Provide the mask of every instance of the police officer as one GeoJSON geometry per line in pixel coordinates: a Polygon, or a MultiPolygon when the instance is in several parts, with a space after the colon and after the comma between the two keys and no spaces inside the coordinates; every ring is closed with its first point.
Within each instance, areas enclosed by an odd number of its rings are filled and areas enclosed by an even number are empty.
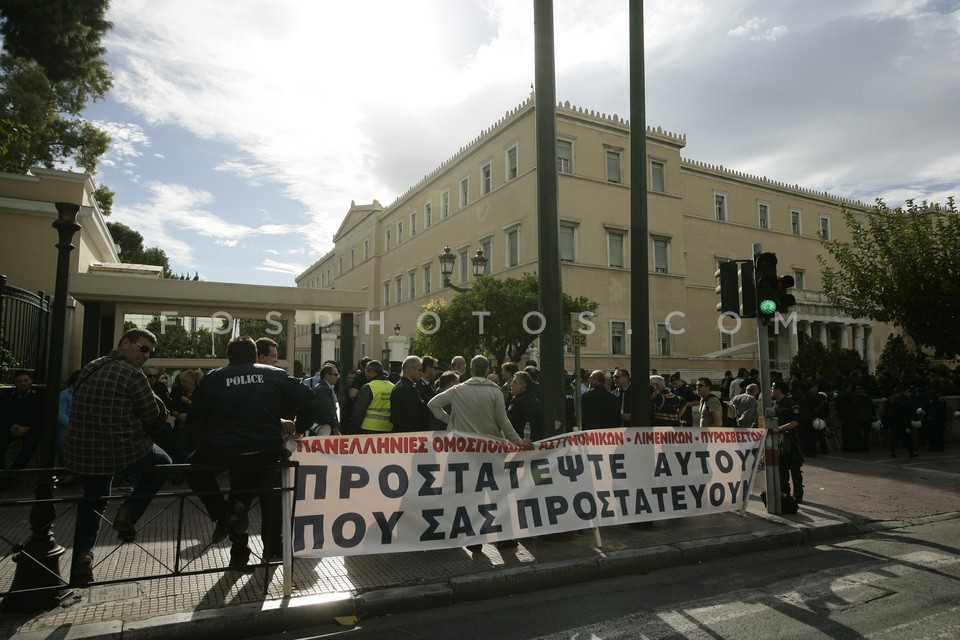
{"type": "Polygon", "coordinates": [[[778,423],[778,427],[770,427],[771,433],[782,434],[783,438],[781,445],[780,468],[781,492],[790,495],[790,480],[793,479],[793,490],[792,495],[798,505],[802,503],[803,493],[803,476],[801,468],[804,462],[800,449],[800,444],[796,429],[800,426],[801,413],[799,405],[789,396],[789,387],[785,381],[778,381],[773,383],[772,392],[774,412],[778,423]]]}
{"type": "Polygon", "coordinates": [[[207,374],[195,396],[187,419],[196,448],[189,461],[196,464],[209,465],[217,469],[190,473],[187,482],[198,495],[216,525],[212,542],[218,542],[229,535],[231,542],[230,568],[245,570],[251,552],[247,544],[248,509],[254,496],[271,487],[284,447],[284,430],[280,419],[297,416],[296,430],[302,433],[320,419],[321,406],[314,393],[280,368],[257,363],[257,349],[252,337],[232,339],[227,345],[228,365],[207,374]],[[220,494],[216,475],[223,470],[229,471],[230,489],[229,500],[220,494]]]}

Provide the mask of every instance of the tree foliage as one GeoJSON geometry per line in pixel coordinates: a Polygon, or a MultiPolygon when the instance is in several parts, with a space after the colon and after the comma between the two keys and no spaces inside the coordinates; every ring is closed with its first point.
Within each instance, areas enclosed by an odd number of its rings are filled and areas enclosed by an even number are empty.
{"type": "Polygon", "coordinates": [[[169,260],[164,250],[157,247],[144,247],[144,240],[142,235],[125,224],[118,222],[108,222],[107,226],[115,243],[119,246],[120,258],[126,263],[159,266],[163,269],[162,273],[164,278],[177,278],[183,280],[191,279],[186,275],[175,276],[171,270],[169,260]]]}
{"type": "Polygon", "coordinates": [[[824,291],[834,305],[854,317],[865,317],[899,326],[920,346],[933,348],[939,355],[950,356],[960,353],[960,334],[956,330],[960,317],[960,216],[951,197],[945,207],[924,201],[918,205],[909,199],[904,208],[891,209],[879,198],[863,220],[849,210],[842,210],[843,220],[850,231],[851,241],[821,239],[822,245],[837,264],[833,267],[822,254],[817,258],[823,267],[824,291]]]}
{"type": "MultiPolygon", "coordinates": [[[[156,316],[145,327],[157,336],[156,358],[227,358],[226,349],[232,333],[227,317],[216,317],[216,332],[212,334],[210,328],[202,326],[190,332],[183,323],[168,321],[163,325],[160,317],[156,316]]],[[[254,338],[269,337],[278,342],[278,353],[281,359],[285,358],[287,353],[287,336],[285,331],[275,334],[271,333],[277,328],[265,320],[251,319],[239,319],[238,336],[250,336],[254,338]]]]}
{"type": "Polygon", "coordinates": [[[829,349],[818,340],[807,336],[801,332],[798,336],[798,351],[791,361],[790,368],[790,374],[810,375],[819,371],[828,378],[835,379],[852,371],[863,367],[865,363],[859,353],[853,349],[829,349]]]}
{"type": "Polygon", "coordinates": [[[110,139],[108,134],[79,116],[89,101],[101,99],[110,88],[112,81],[104,56],[102,38],[112,26],[105,18],[109,0],[0,0],[0,34],[3,38],[3,49],[0,59],[0,170],[24,174],[30,167],[41,165],[50,168],[70,162],[94,174],[98,160],[107,150],[110,139]]]}
{"type": "Polygon", "coordinates": [[[928,357],[921,351],[914,352],[906,343],[902,335],[890,334],[878,360],[878,371],[884,371],[892,380],[912,380],[925,371],[929,363],[928,357]]]}
{"type": "MultiPolygon", "coordinates": [[[[539,282],[536,274],[524,274],[522,278],[499,279],[490,277],[479,278],[466,292],[458,293],[448,302],[443,299],[434,299],[424,305],[423,310],[436,313],[440,320],[440,327],[431,336],[418,330],[413,346],[414,353],[434,355],[441,363],[448,362],[456,355],[470,356],[479,351],[494,357],[497,362],[517,361],[538,336],[530,331],[540,331],[540,322],[537,317],[528,318],[527,325],[531,330],[524,328],[524,317],[529,313],[538,311],[539,282]],[[480,333],[480,318],[473,313],[489,311],[489,315],[482,316],[484,332],[480,333]]],[[[563,293],[563,317],[559,319],[565,331],[570,329],[570,313],[582,311],[596,312],[600,304],[581,296],[576,298],[563,293]]],[[[430,316],[425,316],[422,323],[428,332],[436,328],[430,316]]],[[[559,320],[554,318],[546,318],[547,322],[559,320]]]]}

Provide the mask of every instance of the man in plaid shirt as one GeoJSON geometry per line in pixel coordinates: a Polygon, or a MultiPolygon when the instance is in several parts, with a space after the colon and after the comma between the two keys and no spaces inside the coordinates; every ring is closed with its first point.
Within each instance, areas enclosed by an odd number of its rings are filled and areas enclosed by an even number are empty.
{"type": "Polygon", "coordinates": [[[165,423],[168,410],[153,392],[141,368],[155,351],[156,337],[149,331],[134,329],[123,335],[116,350],[87,364],[82,370],[76,383],[65,452],[66,467],[80,477],[83,487],[83,499],[78,510],[71,581],[75,586],[92,582],[93,551],[107,504],[102,496],[110,496],[113,476],[121,472],[141,476],[131,495],[120,504],[111,526],[123,542],[135,540],[135,524],[166,479],[163,473],[150,472],[154,465],[171,463],[171,458],[150,439],[165,423]]]}

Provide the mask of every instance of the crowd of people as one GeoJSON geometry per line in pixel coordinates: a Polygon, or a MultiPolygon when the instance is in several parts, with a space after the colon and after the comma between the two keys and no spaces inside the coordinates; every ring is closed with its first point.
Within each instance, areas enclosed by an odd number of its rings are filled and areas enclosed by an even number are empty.
{"type": "MultiPolygon", "coordinates": [[[[342,373],[339,364],[330,360],[302,380],[277,367],[279,345],[271,339],[234,338],[227,346],[228,365],[212,371],[184,370],[172,381],[160,368],[147,364],[158,343],[150,331],[136,329],[126,332],[114,350],[72,374],[60,396],[58,451],[61,463],[79,478],[84,495],[78,511],[71,581],[80,585],[93,581],[93,552],[111,492],[124,483],[131,487],[110,523],[121,541],[136,540],[137,523],[168,476],[154,467],[172,462],[204,465],[169,478],[175,485],[185,481],[199,496],[213,524],[211,542],[231,540],[230,567],[242,570],[249,568],[248,511],[259,497],[266,555],[276,559],[282,550],[280,500],[275,490],[286,442],[298,435],[353,435],[450,429],[502,438],[524,449],[559,432],[544,419],[543,394],[537,362],[492,364],[486,356],[453,357],[446,369],[435,357],[412,355],[394,364],[363,357],[356,368],[342,373]],[[221,494],[216,476],[225,471],[230,479],[227,495],[221,494]]],[[[948,414],[943,394],[956,391],[957,380],[931,372],[902,381],[857,370],[832,380],[818,372],[770,382],[773,404],[766,417],[776,418],[775,432],[781,435],[781,489],[799,504],[803,499],[803,458],[830,453],[827,434],[838,431],[843,451],[866,451],[880,426],[888,430],[891,457],[902,447],[915,457],[915,442],[931,451],[944,451],[948,414]]],[[[650,374],[642,408],[634,405],[630,370],[621,368],[566,375],[563,431],[645,425],[701,428],[761,426],[759,371],[727,371],[720,381],[700,376],[690,385],[681,374],[650,374]],[[578,414],[574,399],[577,386],[582,394],[578,414]]],[[[21,443],[11,468],[24,468],[40,443],[43,397],[27,371],[14,374],[14,387],[0,396],[0,461],[13,441],[21,443]]],[[[516,541],[501,541],[501,547],[516,546],[516,541]]]]}

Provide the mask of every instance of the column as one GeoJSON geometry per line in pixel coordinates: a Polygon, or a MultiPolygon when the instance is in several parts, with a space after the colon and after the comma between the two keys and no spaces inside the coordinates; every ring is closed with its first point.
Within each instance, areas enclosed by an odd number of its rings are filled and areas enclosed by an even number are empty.
{"type": "Polygon", "coordinates": [[[325,327],[321,336],[321,357],[320,362],[335,361],[335,346],[338,335],[329,331],[329,327],[325,327]]]}
{"type": "Polygon", "coordinates": [[[409,354],[409,348],[410,342],[408,337],[403,335],[394,335],[387,338],[388,349],[390,353],[389,360],[391,361],[402,362],[409,354]]]}
{"type": "Polygon", "coordinates": [[[795,323],[794,326],[787,328],[788,334],[788,343],[789,349],[788,360],[792,361],[793,357],[797,355],[799,347],[798,323],[795,323]]]}
{"type": "Polygon", "coordinates": [[[863,325],[857,324],[852,324],[853,348],[859,355],[864,356],[863,325]]]}
{"type": "Polygon", "coordinates": [[[850,348],[849,329],[849,324],[845,323],[841,325],[840,338],[840,349],[846,349],[850,348]]]}
{"type": "Polygon", "coordinates": [[[359,359],[354,352],[354,313],[341,313],[340,317],[341,371],[344,375],[344,381],[346,378],[345,373],[355,368],[359,359]]]}
{"type": "Polygon", "coordinates": [[[827,323],[825,322],[818,322],[818,341],[825,346],[829,346],[828,340],[827,323]]]}
{"type": "Polygon", "coordinates": [[[869,325],[864,325],[863,329],[864,355],[864,359],[868,368],[871,373],[876,371],[876,356],[872,334],[874,329],[869,325]]]}
{"type": "Polygon", "coordinates": [[[810,321],[803,321],[803,333],[809,338],[813,339],[813,323],[810,321]]]}

